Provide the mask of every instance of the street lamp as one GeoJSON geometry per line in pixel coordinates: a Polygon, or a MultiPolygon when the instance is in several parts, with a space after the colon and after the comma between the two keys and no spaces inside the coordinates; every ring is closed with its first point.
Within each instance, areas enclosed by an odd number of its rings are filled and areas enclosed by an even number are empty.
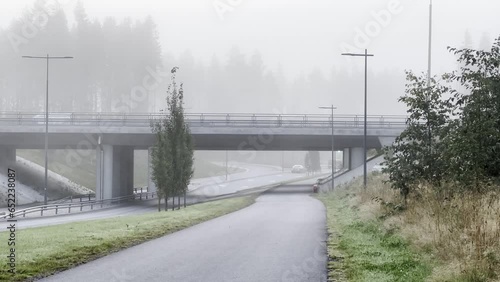
{"type": "Polygon", "coordinates": [[[331,134],[332,160],[332,166],[331,168],[332,176],[331,188],[333,191],[334,187],[334,183],[335,163],[335,157],[334,138],[334,119],[333,112],[334,114],[334,109],[338,109],[332,105],[328,107],[318,107],[321,109],[327,109],[331,110],[331,130],[332,128],[331,134]]]}
{"type": "Polygon", "coordinates": [[[225,172],[226,177],[225,178],[227,182],[228,178],[228,150],[226,150],[225,153],[225,170],[226,174],[225,172]]]}
{"type": "Polygon", "coordinates": [[[368,54],[367,50],[366,48],[364,54],[354,53],[342,53],[342,55],[347,56],[361,56],[365,58],[365,77],[364,98],[364,127],[363,148],[364,148],[363,155],[364,160],[363,161],[363,171],[364,175],[363,182],[364,187],[366,190],[367,182],[367,166],[366,162],[367,156],[366,157],[367,151],[366,145],[367,141],[367,88],[367,58],[371,56],[375,56],[372,54],[368,54]]]}
{"type": "Polygon", "coordinates": [[[430,87],[431,70],[432,52],[432,13],[433,9],[432,4],[432,0],[430,0],[429,9],[429,30],[428,49],[428,64],[427,83],[427,87],[430,87]]]}
{"type": "Polygon", "coordinates": [[[47,70],[46,75],[46,90],[45,113],[45,165],[45,169],[44,192],[44,205],[47,205],[47,197],[48,175],[48,115],[49,117],[48,108],[48,101],[49,79],[49,60],[54,59],[70,59],[74,58],[69,56],[59,57],[52,57],[47,54],[46,56],[22,56],[22,58],[33,59],[46,59],[46,66],[47,70]]]}

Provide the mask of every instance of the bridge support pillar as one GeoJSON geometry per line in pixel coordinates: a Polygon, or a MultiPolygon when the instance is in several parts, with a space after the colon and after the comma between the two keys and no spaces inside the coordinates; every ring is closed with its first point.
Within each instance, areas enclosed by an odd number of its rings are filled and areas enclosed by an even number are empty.
{"type": "Polygon", "coordinates": [[[350,169],[350,148],[344,148],[343,151],[343,169],[350,169]]]}
{"type": "Polygon", "coordinates": [[[389,146],[390,146],[394,143],[396,138],[394,137],[379,137],[379,141],[380,141],[382,147],[389,146]]]}
{"type": "Polygon", "coordinates": [[[96,200],[100,200],[104,199],[103,190],[103,161],[103,150],[98,146],[96,149],[96,186],[95,190],[96,200]]]}
{"type": "Polygon", "coordinates": [[[106,199],[129,195],[133,195],[133,185],[134,151],[133,147],[129,146],[124,146],[102,145],[102,151],[99,147],[97,150],[97,174],[96,197],[99,199],[106,199]]]}
{"type": "Polygon", "coordinates": [[[15,168],[14,166],[16,162],[16,149],[14,148],[6,147],[2,146],[1,148],[0,146],[0,167],[16,169],[15,168]]]}
{"type": "Polygon", "coordinates": [[[156,192],[157,190],[156,186],[152,179],[152,157],[151,159],[152,148],[148,148],[148,184],[147,182],[148,188],[148,192],[156,192]]]}
{"type": "Polygon", "coordinates": [[[363,164],[366,160],[362,160],[364,159],[364,155],[363,152],[364,148],[360,147],[355,147],[357,148],[350,148],[350,169],[353,169],[362,166],[363,164]]]}

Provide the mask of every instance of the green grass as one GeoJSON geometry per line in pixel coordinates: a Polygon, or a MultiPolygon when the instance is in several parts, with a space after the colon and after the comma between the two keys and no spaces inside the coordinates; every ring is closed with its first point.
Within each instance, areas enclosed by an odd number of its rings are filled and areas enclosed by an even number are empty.
{"type": "Polygon", "coordinates": [[[383,281],[424,281],[431,273],[432,269],[422,257],[412,251],[408,243],[399,236],[392,230],[385,230],[380,221],[364,221],[359,218],[357,208],[348,205],[350,195],[342,197],[338,192],[317,196],[325,205],[327,209],[327,220],[329,233],[328,248],[329,261],[328,266],[329,278],[338,281],[346,280],[351,281],[368,281],[372,282],[383,281]]]}
{"type": "MultiPolygon", "coordinates": [[[[190,206],[185,209],[173,211],[149,213],[142,215],[72,223],[53,226],[20,230],[16,230],[16,275],[7,274],[8,269],[6,263],[0,264],[0,281],[20,281],[43,277],[95,259],[116,251],[150,240],[241,209],[254,203],[255,196],[244,197],[227,199],[190,206]]],[[[1,248],[6,251],[8,232],[0,232],[0,242],[6,245],[1,248]]],[[[5,252],[2,252],[2,258],[6,261],[5,252]]]]}

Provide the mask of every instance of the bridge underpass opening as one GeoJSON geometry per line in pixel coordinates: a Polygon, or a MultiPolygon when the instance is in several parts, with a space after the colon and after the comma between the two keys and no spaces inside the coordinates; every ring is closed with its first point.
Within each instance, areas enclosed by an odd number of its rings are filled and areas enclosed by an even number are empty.
{"type": "Polygon", "coordinates": [[[304,194],[308,195],[312,193],[311,187],[312,189],[311,185],[303,184],[287,184],[274,188],[270,189],[265,192],[264,193],[268,195],[274,195],[295,194],[304,194]]]}
{"type": "MultiPolygon", "coordinates": [[[[55,150],[49,150],[49,170],[62,175],[75,182],[95,191],[98,199],[130,195],[134,192],[133,188],[142,187],[154,191],[154,186],[149,175],[151,170],[148,151],[137,149],[133,146],[102,145],[102,148],[91,150],[63,149],[55,150]]],[[[255,163],[280,167],[284,171],[288,171],[292,166],[297,164],[304,165],[304,157],[307,151],[253,151],[249,150],[225,151],[195,151],[197,177],[208,177],[224,175],[226,163],[229,163],[229,167],[234,167],[233,163],[239,162],[246,163],[255,163]],[[218,168],[207,168],[207,165],[200,165],[200,161],[215,162],[218,168]]],[[[349,169],[363,164],[362,148],[350,148],[336,152],[336,158],[337,170],[343,167],[349,169]]],[[[4,160],[12,160],[17,152],[20,156],[27,156],[43,166],[43,150],[32,150],[16,149],[6,146],[0,146],[0,154],[4,155],[4,160]]],[[[330,170],[329,165],[331,158],[331,151],[320,151],[321,171],[327,174],[330,170]]],[[[56,191],[49,198],[61,198],[67,195],[56,191]]],[[[40,180],[36,183],[32,183],[34,187],[39,188],[43,187],[40,180]]],[[[49,189],[57,185],[49,181],[49,189]]],[[[20,174],[21,180],[29,172],[20,174]]],[[[65,188],[58,188],[59,192],[63,192],[65,188]]],[[[30,178],[27,182],[34,182],[30,178]]]]}

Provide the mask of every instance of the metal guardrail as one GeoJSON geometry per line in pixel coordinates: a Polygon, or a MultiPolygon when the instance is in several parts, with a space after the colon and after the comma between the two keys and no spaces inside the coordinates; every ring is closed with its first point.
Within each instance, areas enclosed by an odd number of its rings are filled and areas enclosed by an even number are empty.
{"type": "Polygon", "coordinates": [[[89,194],[85,194],[73,195],[69,196],[55,200],[49,201],[49,203],[53,204],[57,204],[66,202],[68,201],[73,202],[74,199],[79,199],[81,203],[83,199],[88,199],[88,201],[91,201],[92,198],[95,198],[95,193],[87,193],[89,194]]]}
{"type": "MultiPolygon", "coordinates": [[[[185,118],[191,127],[231,127],[229,126],[248,127],[331,127],[331,115],[317,114],[261,114],[239,113],[186,113],[185,118]]],[[[165,116],[163,113],[96,113],[74,112],[54,112],[49,114],[49,125],[54,126],[87,126],[130,127],[150,127],[153,122],[165,116]]],[[[44,113],[36,112],[0,112],[0,125],[45,125],[45,117],[44,113]]],[[[406,116],[390,115],[370,115],[366,117],[368,127],[383,128],[400,128],[406,126],[406,116]]],[[[364,119],[363,115],[334,115],[334,127],[341,128],[364,127],[364,119]]]]}
{"type": "Polygon", "coordinates": [[[25,217],[27,214],[40,212],[40,216],[43,216],[44,211],[55,210],[55,214],[57,215],[59,210],[68,209],[68,213],[71,213],[71,208],[79,208],[80,211],[82,211],[84,207],[90,206],[91,211],[95,207],[100,206],[101,208],[105,205],[117,204],[125,202],[125,201],[134,200],[138,198],[141,200],[144,199],[152,199],[158,194],[155,192],[142,192],[140,193],[135,193],[131,195],[124,196],[101,200],[80,201],[75,203],[55,204],[37,206],[19,210],[13,213],[8,213],[5,215],[0,216],[0,219],[4,219],[14,217],[18,217],[20,216],[25,217]]]}
{"type": "MultiPolygon", "coordinates": [[[[317,184],[319,185],[323,185],[331,181],[332,180],[332,176],[330,173],[329,175],[323,178],[319,178],[316,183],[317,184]]],[[[338,171],[334,174],[336,175],[335,178],[336,178],[348,172],[350,170],[346,169],[343,169],[338,171]]]]}

